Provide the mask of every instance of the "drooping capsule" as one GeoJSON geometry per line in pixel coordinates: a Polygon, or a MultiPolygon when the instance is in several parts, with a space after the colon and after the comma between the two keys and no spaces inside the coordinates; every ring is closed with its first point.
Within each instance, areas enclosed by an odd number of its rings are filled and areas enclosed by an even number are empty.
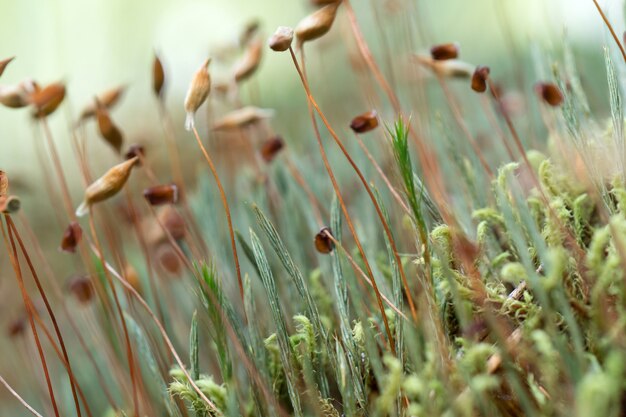
{"type": "Polygon", "coordinates": [[[365,133],[375,129],[379,125],[377,112],[374,110],[357,116],[351,121],[350,128],[356,133],[365,133]]]}
{"type": "Polygon", "coordinates": [[[333,235],[328,227],[323,227],[316,235],[314,241],[316,250],[320,253],[327,254],[331,252],[334,248],[334,244],[332,240],[329,235],[333,235]]]}
{"type": "Polygon", "coordinates": [[[297,39],[298,47],[301,47],[303,43],[314,40],[326,34],[331,28],[336,16],[337,10],[341,2],[338,1],[322,7],[306,17],[299,22],[294,31],[297,39]]]}
{"type": "Polygon", "coordinates": [[[186,113],[185,129],[192,130],[195,124],[194,118],[197,111],[207,98],[210,92],[211,86],[211,78],[208,69],[211,60],[209,57],[195,73],[193,77],[186,95],[184,106],[186,113]]]}
{"type": "Polygon", "coordinates": [[[143,193],[144,197],[150,205],[157,206],[155,205],[173,204],[177,203],[178,199],[178,187],[174,184],[164,184],[155,186],[145,189],[143,193]]]}
{"type": "Polygon", "coordinates": [[[134,157],[115,166],[108,170],[104,175],[88,186],[85,192],[84,202],[77,208],[76,215],[80,217],[88,213],[90,207],[94,204],[105,200],[117,194],[123,187],[127,181],[134,166],[138,162],[138,157],[134,157]]]}
{"type": "Polygon", "coordinates": [[[77,247],[81,240],[82,236],[82,229],[77,222],[74,221],[69,224],[64,233],[61,241],[60,248],[63,252],[75,253],[77,247]]]}

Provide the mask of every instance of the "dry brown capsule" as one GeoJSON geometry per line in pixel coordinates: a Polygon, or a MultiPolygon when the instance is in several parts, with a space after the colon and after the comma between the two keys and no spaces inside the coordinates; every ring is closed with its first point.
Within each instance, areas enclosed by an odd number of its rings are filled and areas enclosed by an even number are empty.
{"type": "Polygon", "coordinates": [[[227,114],[215,122],[213,126],[213,130],[228,130],[246,127],[247,126],[259,122],[259,121],[273,116],[273,110],[259,108],[251,106],[247,106],[233,111],[227,114]]]}
{"type": "Polygon", "coordinates": [[[158,214],[159,221],[164,227],[172,236],[174,239],[179,240],[185,237],[186,231],[186,227],[184,218],[171,206],[167,206],[158,214]]]}
{"type": "Polygon", "coordinates": [[[119,101],[126,89],[126,86],[120,86],[107,90],[97,96],[97,100],[87,105],[81,112],[80,119],[83,120],[96,115],[97,105],[98,102],[107,109],[111,109],[119,101]]]}
{"type": "Polygon", "coordinates": [[[263,45],[261,39],[256,39],[251,41],[241,59],[235,64],[233,72],[235,81],[240,82],[251,76],[255,72],[259,65],[262,57],[262,51],[263,45]]]}
{"type": "Polygon", "coordinates": [[[431,56],[434,60],[445,60],[454,59],[458,57],[459,53],[459,48],[458,44],[454,43],[447,43],[433,46],[430,50],[431,56]]]}
{"type": "Polygon", "coordinates": [[[161,244],[157,250],[157,257],[160,264],[163,269],[168,273],[175,276],[180,275],[182,269],[182,265],[180,260],[178,256],[169,244],[161,244]]]}
{"type": "Polygon", "coordinates": [[[298,47],[301,47],[304,42],[311,41],[320,37],[327,33],[329,31],[333,24],[340,1],[327,5],[314,12],[303,19],[299,22],[295,29],[295,33],[298,43],[298,47]]]}
{"type": "Polygon", "coordinates": [[[16,318],[10,322],[7,327],[7,332],[10,337],[13,338],[20,336],[25,332],[27,324],[26,318],[22,314],[20,317],[16,318]]]}
{"type": "Polygon", "coordinates": [[[29,99],[30,103],[34,106],[35,110],[34,117],[44,117],[53,113],[58,107],[64,99],[66,92],[65,86],[61,83],[53,83],[30,95],[29,99]]]}
{"type": "Polygon", "coordinates": [[[375,129],[379,125],[377,113],[374,109],[372,111],[362,114],[354,118],[350,124],[350,128],[356,133],[363,133],[368,132],[375,129]]]}
{"type": "Polygon", "coordinates": [[[564,97],[560,90],[555,84],[549,83],[539,83],[535,85],[535,91],[545,102],[551,106],[558,106],[563,103],[564,97]]]}
{"type": "Polygon", "coordinates": [[[123,277],[136,291],[140,293],[142,292],[141,285],[141,281],[139,276],[137,272],[134,267],[130,264],[126,264],[124,271],[123,277]]]}
{"type": "Polygon", "coordinates": [[[327,254],[331,252],[334,248],[334,244],[331,238],[332,234],[331,230],[327,227],[323,227],[316,235],[314,241],[316,250],[320,253],[327,254]]]}
{"type": "Polygon", "coordinates": [[[80,303],[85,304],[91,301],[94,295],[94,288],[89,276],[82,276],[78,275],[70,278],[67,283],[67,287],[69,291],[80,303]]]}
{"type": "Polygon", "coordinates": [[[64,233],[62,239],[60,247],[62,251],[71,253],[75,253],[77,246],[81,240],[82,236],[82,229],[78,223],[74,221],[69,224],[64,233]]]}
{"type": "Polygon", "coordinates": [[[157,97],[161,97],[162,91],[164,84],[165,79],[164,70],[163,66],[158,56],[155,55],[153,63],[153,69],[152,73],[153,77],[152,82],[153,80],[153,91],[157,97]]]}
{"type": "Polygon", "coordinates": [[[276,29],[275,33],[271,36],[268,42],[270,48],[275,51],[282,52],[288,50],[291,46],[293,40],[294,34],[294,30],[289,27],[281,26],[276,29]]]}
{"type": "Polygon", "coordinates": [[[195,73],[191,82],[185,98],[184,106],[186,113],[185,129],[192,130],[195,124],[194,119],[195,114],[198,109],[203,103],[209,95],[211,87],[211,78],[208,69],[211,60],[209,57],[195,73]]]}
{"type": "Polygon", "coordinates": [[[24,107],[28,105],[28,97],[25,91],[19,86],[0,86],[0,103],[7,107],[12,108],[20,108],[24,107]]]}
{"type": "Polygon", "coordinates": [[[157,206],[155,205],[173,204],[177,203],[178,199],[178,187],[174,184],[167,184],[165,185],[159,185],[145,189],[143,193],[144,197],[150,205],[157,206]]]}
{"type": "Polygon", "coordinates": [[[15,59],[15,57],[11,57],[0,61],[0,76],[2,76],[2,75],[9,63],[15,59]]]}
{"type": "Polygon", "coordinates": [[[1,170],[0,171],[0,197],[4,197],[8,195],[9,182],[8,178],[5,172],[1,170]]]}
{"type": "Polygon", "coordinates": [[[487,80],[489,76],[490,72],[490,68],[486,66],[478,66],[475,70],[472,76],[471,83],[471,88],[475,91],[481,93],[486,91],[487,87],[487,80]]]}
{"type": "Polygon", "coordinates": [[[281,136],[276,136],[271,138],[264,142],[261,148],[260,153],[262,157],[265,162],[270,163],[284,147],[284,142],[281,136]]]}
{"type": "Polygon", "coordinates": [[[21,207],[21,202],[19,198],[20,197],[8,195],[10,196],[0,196],[0,212],[8,214],[14,213],[18,211],[21,207]]]}
{"type": "Polygon", "coordinates": [[[88,213],[91,205],[105,200],[115,195],[122,189],[129,177],[133,167],[137,162],[139,158],[135,157],[113,167],[107,171],[104,175],[87,187],[83,203],[77,208],[76,215],[80,217],[88,213]]]}
{"type": "Polygon", "coordinates": [[[145,150],[143,146],[138,144],[132,144],[128,149],[124,156],[125,160],[128,160],[138,156],[139,160],[137,163],[137,166],[141,166],[141,161],[145,156],[145,150]]]}
{"type": "Polygon", "coordinates": [[[475,66],[456,59],[441,61],[434,60],[429,54],[416,54],[414,57],[419,64],[429,69],[438,76],[453,78],[470,78],[475,69],[475,66]]]}
{"type": "Polygon", "coordinates": [[[106,107],[99,102],[96,97],[96,114],[99,132],[103,139],[119,154],[121,150],[123,142],[123,137],[120,130],[112,120],[106,107]]]}

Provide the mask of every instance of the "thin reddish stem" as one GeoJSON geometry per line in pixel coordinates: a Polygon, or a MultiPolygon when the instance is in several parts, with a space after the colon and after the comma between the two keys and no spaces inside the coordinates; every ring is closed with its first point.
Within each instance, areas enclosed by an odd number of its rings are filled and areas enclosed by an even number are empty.
{"type": "MultiPolygon", "coordinates": [[[[39,292],[44,302],[45,306],[54,328],[55,333],[60,345],[64,359],[67,364],[67,370],[70,381],[70,385],[78,417],[82,416],[76,390],[75,380],[63,338],[55,315],[51,307],[47,296],[42,286],[37,273],[33,265],[17,229],[11,218],[7,217],[6,219],[7,225],[12,230],[16,237],[22,253],[26,261],[39,292]]],[[[91,416],[91,414],[86,407],[86,409],[91,416]]]]}
{"type": "Polygon", "coordinates": [[[324,149],[316,118],[312,108],[317,105],[310,93],[306,77],[297,60],[292,48],[290,46],[289,50],[296,69],[302,81],[307,97],[309,113],[314,129],[315,135],[325,168],[328,174],[351,233],[354,239],[372,283],[373,289],[375,293],[379,309],[384,323],[387,336],[392,353],[396,355],[394,339],[386,315],[382,297],[374,276],[373,272],[357,234],[346,206],[338,184],[331,167],[324,149]]]}
{"type": "MultiPolygon", "coordinates": [[[[139,403],[136,379],[137,378],[132,348],[126,324],[126,320],[124,316],[114,284],[106,268],[103,267],[105,277],[111,290],[122,327],[125,340],[126,350],[132,387],[132,394],[134,409],[134,413],[135,417],[139,417],[139,403]]],[[[96,246],[99,259],[103,266],[105,261],[103,252],[97,236],[93,216],[93,209],[90,207],[89,222],[90,230],[96,246]]]]}
{"type": "Polygon", "coordinates": [[[596,0],[592,0],[594,4],[605,24],[609,30],[619,49],[625,62],[626,62],[626,52],[624,48],[612,26],[605,14],[596,0]]]}
{"type": "Polygon", "coordinates": [[[231,213],[226,196],[225,192],[215,166],[212,160],[202,142],[195,126],[192,129],[197,142],[208,164],[213,175],[219,190],[221,199],[227,219],[231,244],[234,260],[238,282],[240,295],[242,303],[244,302],[244,296],[243,281],[241,275],[240,266],[236,244],[234,231],[232,223],[231,213]]]}
{"type": "MultiPolygon", "coordinates": [[[[0,227],[8,254],[16,276],[24,304],[28,314],[29,323],[33,334],[43,370],[50,398],[53,408],[56,417],[60,417],[60,415],[54,393],[46,360],[36,327],[34,322],[33,315],[34,308],[25,287],[18,257],[17,249],[13,238],[12,231],[8,226],[6,232],[3,225],[0,221],[0,227]],[[8,230],[8,239],[7,237],[8,230]]],[[[4,220],[10,217],[7,213],[4,220]]]]}

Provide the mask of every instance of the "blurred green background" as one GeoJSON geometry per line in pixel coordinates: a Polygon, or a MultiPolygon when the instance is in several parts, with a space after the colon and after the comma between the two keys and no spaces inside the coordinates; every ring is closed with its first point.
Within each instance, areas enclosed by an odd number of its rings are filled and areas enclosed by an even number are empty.
{"type": "MultiPolygon", "coordinates": [[[[128,89],[111,114],[124,133],[126,145],[137,142],[147,145],[156,172],[165,173],[161,181],[169,181],[156,102],[151,90],[151,69],[155,51],[163,59],[166,75],[166,104],[176,122],[177,136],[183,151],[187,178],[193,182],[199,169],[204,169],[191,135],[182,129],[183,99],[193,73],[207,56],[214,56],[211,71],[215,84],[228,82],[234,58],[220,59],[226,49],[236,49],[239,37],[246,23],[257,19],[266,38],[280,25],[293,26],[314,8],[308,0],[281,1],[219,0],[0,0],[0,58],[16,56],[0,80],[0,85],[10,85],[30,77],[43,85],[60,80],[67,84],[66,102],[49,120],[72,188],[73,204],[80,204],[83,186],[71,147],[71,126],[82,108],[98,93],[123,84],[128,89]]],[[[408,113],[417,112],[415,97],[409,97],[415,64],[411,54],[426,51],[432,44],[455,41],[461,44],[461,59],[474,64],[490,65],[493,77],[508,89],[525,88],[529,94],[539,72],[550,78],[549,68],[536,68],[535,63],[562,60],[562,42],[566,36],[573,48],[583,83],[597,116],[608,115],[602,45],[612,42],[591,0],[471,0],[424,1],[420,0],[353,0],[352,4],[365,35],[386,76],[394,83],[408,113]]],[[[7,171],[14,190],[23,200],[23,210],[46,248],[56,248],[63,229],[53,221],[38,155],[47,156],[40,126],[32,122],[29,110],[0,108],[0,113],[0,169],[7,171]]],[[[322,107],[332,108],[331,119],[343,122],[375,105],[385,121],[395,117],[389,109],[379,107],[361,87],[367,77],[354,66],[356,51],[344,10],[328,35],[307,47],[310,81],[322,107]]],[[[313,143],[303,90],[288,55],[265,51],[259,72],[241,88],[241,102],[276,109],[272,128],[284,136],[292,148],[305,153],[313,143]]],[[[116,161],[116,156],[98,136],[95,123],[89,122],[85,129],[92,173],[99,175],[116,161]]],[[[623,3],[615,1],[602,4],[619,34],[623,31],[623,3]]],[[[213,96],[210,111],[220,115],[231,107],[213,96]]],[[[8,273],[6,257],[0,255],[0,279],[8,273]]],[[[440,107],[429,97],[428,106],[447,112],[445,102],[440,107]]],[[[206,117],[199,117],[201,131],[207,132],[206,117]]],[[[440,88],[434,83],[426,88],[435,92],[440,88]]],[[[217,137],[212,146],[224,140],[217,137]]]]}

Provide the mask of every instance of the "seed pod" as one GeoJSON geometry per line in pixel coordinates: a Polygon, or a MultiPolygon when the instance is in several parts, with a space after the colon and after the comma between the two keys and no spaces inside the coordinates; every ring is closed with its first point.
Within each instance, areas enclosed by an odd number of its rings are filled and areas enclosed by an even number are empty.
{"type": "Polygon", "coordinates": [[[20,199],[16,196],[12,196],[0,196],[0,212],[10,214],[17,212],[21,207],[21,203],[20,199]]]}
{"type": "Polygon", "coordinates": [[[159,245],[157,252],[157,258],[161,267],[168,273],[175,276],[180,275],[182,268],[181,262],[177,254],[172,249],[170,245],[166,244],[159,245]]]}
{"type": "Polygon", "coordinates": [[[153,63],[153,73],[152,71],[153,78],[153,91],[157,97],[161,97],[163,87],[165,79],[164,70],[163,66],[158,56],[155,55],[153,63]]]}
{"type": "Polygon", "coordinates": [[[242,128],[258,122],[263,119],[269,118],[273,116],[273,110],[267,109],[262,109],[251,106],[247,106],[228,113],[220,119],[216,121],[213,126],[213,130],[228,130],[242,128]]]}
{"type": "Polygon", "coordinates": [[[208,69],[211,60],[209,57],[195,73],[191,82],[185,98],[184,106],[186,113],[185,129],[189,130],[193,129],[195,124],[194,119],[195,114],[198,109],[203,103],[209,95],[211,87],[211,78],[208,69]]]}
{"type": "Polygon", "coordinates": [[[129,177],[132,169],[139,159],[135,157],[113,167],[107,171],[104,175],[87,187],[84,200],[77,210],[76,215],[80,217],[88,213],[90,206],[94,204],[105,200],[115,195],[122,189],[129,177]]]}
{"type": "Polygon", "coordinates": [[[350,125],[351,129],[356,133],[363,133],[368,132],[375,129],[379,124],[376,110],[371,111],[358,116],[353,119],[350,125]]]}
{"type": "Polygon", "coordinates": [[[98,124],[99,132],[102,138],[119,154],[121,150],[123,142],[123,137],[120,130],[112,120],[106,107],[99,102],[96,97],[96,116],[98,124]]]}
{"type": "Polygon", "coordinates": [[[178,200],[178,187],[174,184],[169,184],[165,185],[159,185],[145,189],[143,193],[144,197],[148,202],[152,206],[168,204],[175,204],[178,200]]]}
{"type": "Polygon", "coordinates": [[[289,27],[281,26],[276,29],[275,33],[271,36],[268,42],[270,48],[275,51],[280,52],[285,51],[289,49],[292,43],[294,35],[294,30],[289,27]]]}
{"type": "Polygon", "coordinates": [[[256,39],[251,41],[246,50],[242,58],[235,64],[233,72],[235,81],[240,82],[250,77],[255,72],[259,65],[261,60],[263,45],[261,39],[256,39]]]}
{"type": "Polygon", "coordinates": [[[334,248],[334,244],[332,240],[329,236],[329,234],[332,235],[331,229],[327,227],[323,227],[316,235],[314,241],[316,250],[320,253],[325,254],[331,253],[334,248]]]}
{"type": "Polygon", "coordinates": [[[185,237],[186,231],[186,227],[184,218],[171,206],[166,206],[159,214],[158,218],[160,222],[164,227],[172,236],[175,240],[179,240],[185,237]]]}
{"type": "Polygon", "coordinates": [[[260,27],[260,22],[256,19],[247,23],[244,28],[240,36],[240,45],[245,46],[254,38],[260,27]]]}
{"type": "Polygon", "coordinates": [[[0,103],[7,107],[12,108],[20,108],[24,107],[28,105],[28,95],[21,86],[17,85],[18,86],[0,86],[0,103]]]}
{"type": "Polygon", "coordinates": [[[77,245],[78,245],[82,237],[82,229],[78,223],[74,221],[69,224],[64,233],[62,239],[60,247],[62,251],[71,253],[75,253],[77,245]]]}
{"type": "Polygon", "coordinates": [[[475,67],[465,62],[456,59],[441,61],[434,60],[430,55],[418,54],[415,57],[418,63],[428,68],[438,75],[438,76],[454,78],[468,78],[473,74],[475,67]]]}
{"type": "Polygon", "coordinates": [[[295,29],[295,33],[298,41],[298,47],[301,47],[304,42],[311,41],[320,37],[327,33],[333,24],[340,1],[338,1],[327,5],[314,12],[303,19],[299,22],[295,29]]]}
{"type": "Polygon", "coordinates": [[[82,120],[92,117],[96,115],[97,105],[98,102],[107,109],[111,109],[119,100],[127,88],[124,86],[120,86],[107,90],[97,96],[97,100],[89,104],[85,107],[81,113],[80,118],[82,120]]]}
{"type": "Polygon", "coordinates": [[[8,178],[5,172],[1,170],[0,171],[0,197],[4,197],[8,195],[9,182],[8,178]]]}
{"type": "Polygon", "coordinates": [[[284,147],[284,142],[281,136],[276,136],[271,138],[264,142],[261,148],[260,152],[262,157],[265,162],[270,163],[284,147]]]}
{"type": "Polygon", "coordinates": [[[454,59],[458,57],[459,52],[459,48],[458,44],[454,43],[447,43],[433,46],[430,50],[431,56],[434,60],[445,60],[454,59]]]}
{"type": "Polygon", "coordinates": [[[535,86],[535,91],[544,101],[546,103],[553,107],[558,106],[563,103],[564,97],[560,90],[555,84],[549,83],[537,83],[535,86]]]}
{"type": "Polygon", "coordinates": [[[124,156],[125,160],[128,160],[133,158],[136,157],[138,158],[137,166],[141,166],[141,161],[145,156],[145,150],[143,146],[138,144],[132,144],[128,149],[124,156]]]}
{"type": "Polygon", "coordinates": [[[30,103],[34,106],[35,110],[34,117],[45,117],[53,113],[58,107],[64,99],[66,92],[65,86],[60,83],[53,83],[30,95],[29,99],[30,103]]]}
{"type": "Polygon", "coordinates": [[[489,76],[490,72],[490,68],[486,66],[478,66],[474,72],[471,81],[471,88],[475,91],[481,93],[486,91],[487,87],[487,80],[489,76]]]}
{"type": "Polygon", "coordinates": [[[124,279],[137,291],[140,293],[142,292],[140,277],[134,267],[130,264],[126,264],[123,275],[124,279]]]}
{"type": "Polygon", "coordinates": [[[2,75],[9,63],[15,59],[15,57],[11,57],[3,60],[0,60],[0,76],[2,76],[2,75]]]}
{"type": "Polygon", "coordinates": [[[27,321],[23,315],[13,320],[8,324],[7,329],[8,334],[11,338],[15,338],[24,334],[26,329],[27,321]]]}
{"type": "Polygon", "coordinates": [[[69,291],[80,303],[84,304],[89,303],[92,299],[94,295],[94,288],[89,276],[81,275],[83,276],[75,276],[70,278],[67,283],[67,287],[69,291]]]}

